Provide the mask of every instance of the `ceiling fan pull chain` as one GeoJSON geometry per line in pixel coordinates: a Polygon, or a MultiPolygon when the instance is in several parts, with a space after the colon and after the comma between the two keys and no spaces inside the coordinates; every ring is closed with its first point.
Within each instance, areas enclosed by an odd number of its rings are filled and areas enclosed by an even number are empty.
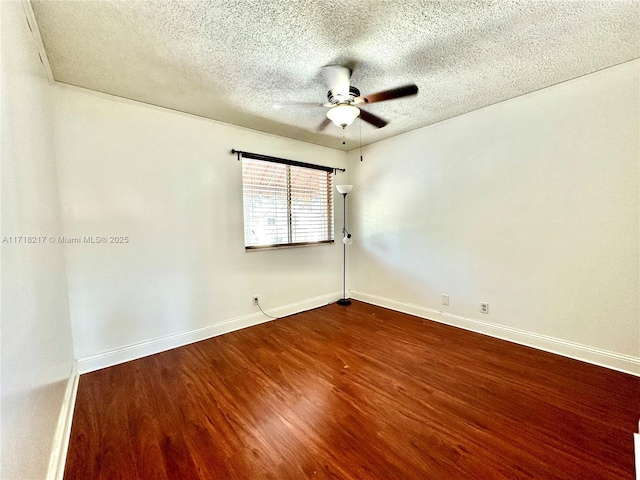
{"type": "Polygon", "coordinates": [[[361,163],[363,161],[362,150],[362,120],[360,117],[359,122],[359,132],[360,140],[359,138],[360,148],[360,159],[361,163]]]}

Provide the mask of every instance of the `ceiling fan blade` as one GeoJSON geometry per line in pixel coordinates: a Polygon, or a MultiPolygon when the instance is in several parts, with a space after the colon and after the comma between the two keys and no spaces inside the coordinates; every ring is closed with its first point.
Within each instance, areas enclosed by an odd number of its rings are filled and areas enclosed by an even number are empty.
{"type": "Polygon", "coordinates": [[[365,103],[372,103],[389,100],[400,98],[417,94],[418,93],[418,89],[417,85],[413,84],[407,85],[392,89],[379,92],[361,97],[364,98],[365,103]]]}
{"type": "Polygon", "coordinates": [[[387,125],[389,123],[387,121],[367,111],[360,108],[360,118],[365,121],[373,125],[378,128],[381,128],[387,125]]]}
{"type": "Polygon", "coordinates": [[[349,95],[351,71],[349,68],[341,65],[327,65],[322,67],[322,74],[329,88],[332,92],[334,96],[339,95],[349,95]]]}
{"type": "Polygon", "coordinates": [[[319,131],[323,131],[331,122],[329,118],[325,118],[317,128],[316,131],[321,132],[319,131]]]}

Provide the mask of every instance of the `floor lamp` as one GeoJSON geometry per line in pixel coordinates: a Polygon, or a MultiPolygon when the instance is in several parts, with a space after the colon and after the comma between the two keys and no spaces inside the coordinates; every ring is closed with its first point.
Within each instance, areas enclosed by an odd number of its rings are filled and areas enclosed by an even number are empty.
{"type": "Polygon", "coordinates": [[[339,193],[343,195],[343,227],[342,231],[343,235],[343,297],[337,303],[343,306],[347,306],[351,304],[351,300],[346,297],[346,246],[352,244],[353,242],[351,234],[346,230],[346,197],[348,193],[350,193],[353,187],[352,185],[337,185],[336,187],[339,193]]]}

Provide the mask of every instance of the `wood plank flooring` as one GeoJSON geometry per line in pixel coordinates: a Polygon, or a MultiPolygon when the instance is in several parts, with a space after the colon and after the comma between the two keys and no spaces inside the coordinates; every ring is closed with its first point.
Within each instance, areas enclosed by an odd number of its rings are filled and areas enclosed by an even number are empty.
{"type": "Polygon", "coordinates": [[[634,479],[633,437],[640,415],[640,378],[358,302],[348,308],[335,304],[81,376],[65,473],[65,480],[308,479],[634,479]]]}

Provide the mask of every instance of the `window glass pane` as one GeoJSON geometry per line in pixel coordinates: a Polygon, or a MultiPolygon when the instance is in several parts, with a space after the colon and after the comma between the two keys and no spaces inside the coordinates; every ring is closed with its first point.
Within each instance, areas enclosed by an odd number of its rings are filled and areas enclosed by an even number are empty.
{"type": "Polygon", "coordinates": [[[245,246],[258,245],[264,245],[287,242],[289,233],[288,226],[288,211],[287,172],[286,165],[243,159],[243,188],[245,239],[245,246]]]}
{"type": "Polygon", "coordinates": [[[322,241],[332,237],[330,230],[330,226],[332,219],[328,214],[330,201],[331,191],[328,187],[327,176],[331,181],[331,174],[322,171],[290,166],[291,182],[292,238],[292,242],[313,242],[322,241]]]}

